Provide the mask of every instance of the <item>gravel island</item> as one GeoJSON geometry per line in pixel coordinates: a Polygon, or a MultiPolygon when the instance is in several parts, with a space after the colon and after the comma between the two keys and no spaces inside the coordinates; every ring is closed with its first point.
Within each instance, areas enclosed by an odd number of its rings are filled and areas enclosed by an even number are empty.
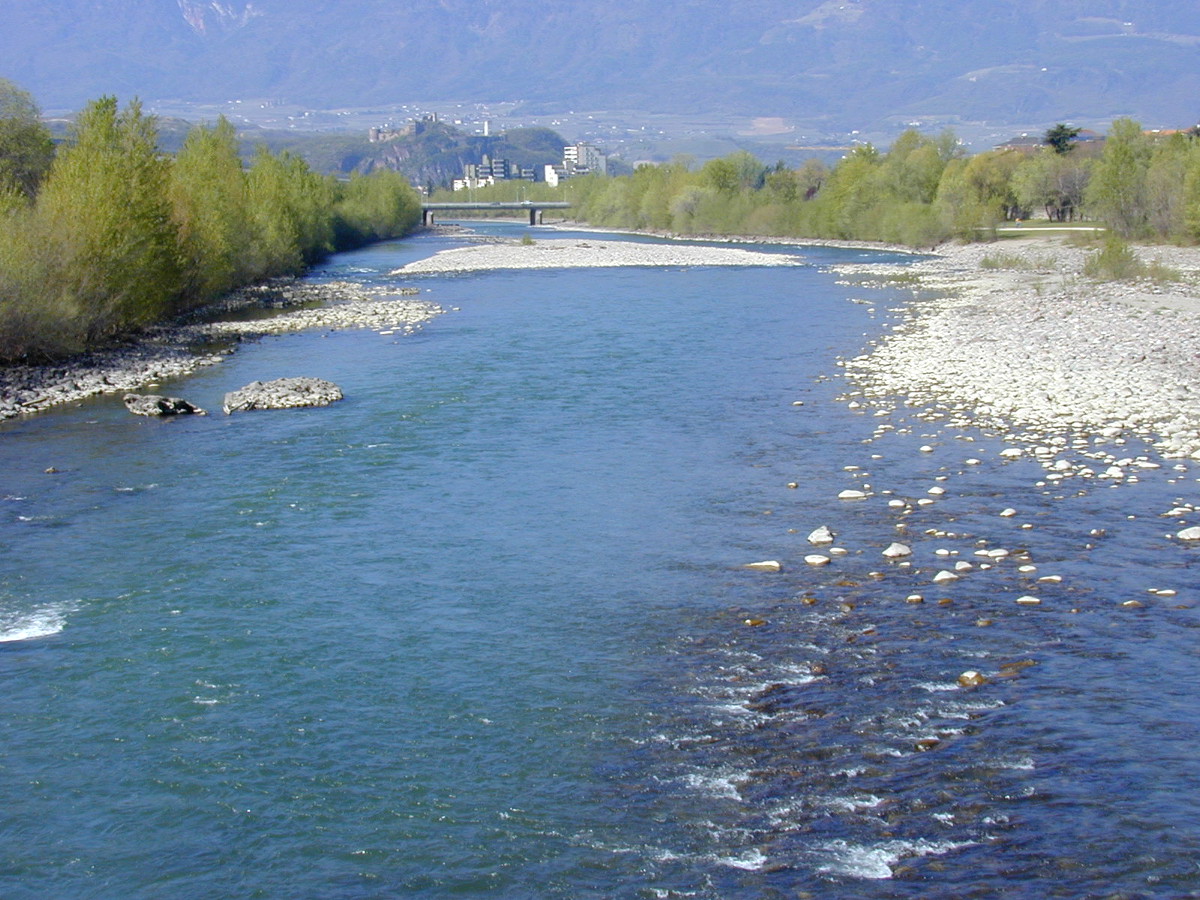
{"type": "Polygon", "coordinates": [[[803,264],[801,260],[794,256],[729,247],[701,246],[676,242],[642,243],[623,241],[561,239],[541,239],[527,245],[516,242],[480,244],[442,251],[429,258],[416,261],[394,271],[394,275],[461,273],[502,269],[539,269],[588,267],[782,266],[803,264]]]}

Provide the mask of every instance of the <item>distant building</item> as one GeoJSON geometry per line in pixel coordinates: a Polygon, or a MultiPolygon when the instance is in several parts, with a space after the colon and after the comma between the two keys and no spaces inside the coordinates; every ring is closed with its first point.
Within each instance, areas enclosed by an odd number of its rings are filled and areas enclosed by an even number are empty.
{"type": "Polygon", "coordinates": [[[566,171],[568,177],[593,173],[603,175],[607,175],[607,158],[605,154],[594,146],[586,142],[580,142],[563,148],[563,167],[566,171]]]}
{"type": "Polygon", "coordinates": [[[564,179],[593,173],[607,175],[607,157],[602,151],[585,141],[564,148],[562,163],[537,167],[522,167],[506,159],[492,160],[485,154],[479,164],[464,164],[463,177],[453,181],[452,186],[455,191],[478,188],[504,180],[542,181],[555,187],[564,179]]]}
{"type": "Polygon", "coordinates": [[[479,164],[465,164],[463,178],[454,180],[451,187],[456,191],[482,187],[506,180],[518,180],[535,181],[535,170],[531,167],[522,167],[506,159],[492,160],[486,153],[479,164]]]}

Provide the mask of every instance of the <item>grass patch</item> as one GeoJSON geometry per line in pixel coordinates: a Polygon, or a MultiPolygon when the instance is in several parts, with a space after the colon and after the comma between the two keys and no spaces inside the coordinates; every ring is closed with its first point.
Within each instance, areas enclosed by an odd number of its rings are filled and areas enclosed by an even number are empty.
{"type": "Polygon", "coordinates": [[[998,252],[986,254],[979,264],[983,269],[996,270],[1039,271],[1056,268],[1056,261],[1053,255],[1046,255],[1029,257],[1014,253],[998,252]]]}
{"type": "Polygon", "coordinates": [[[1084,275],[1097,280],[1150,280],[1158,282],[1176,282],[1182,280],[1182,274],[1177,270],[1156,259],[1149,263],[1143,263],[1128,244],[1115,235],[1110,234],[1105,239],[1100,249],[1087,259],[1084,266],[1084,275]]]}

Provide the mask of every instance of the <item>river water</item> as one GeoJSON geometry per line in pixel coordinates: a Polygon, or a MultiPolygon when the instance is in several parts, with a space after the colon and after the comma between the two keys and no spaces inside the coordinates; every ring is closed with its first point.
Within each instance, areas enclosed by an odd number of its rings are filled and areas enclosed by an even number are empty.
{"type": "MultiPolygon", "coordinates": [[[[421,277],[410,282],[450,311],[410,337],[358,331],[300,333],[249,343],[224,363],[161,388],[218,411],[223,393],[253,380],[304,374],[338,381],[348,399],[329,408],[157,421],[131,417],[113,396],[0,427],[0,890],[3,898],[428,897],[1127,897],[1200,893],[1197,551],[1166,537],[1180,527],[1161,513],[1197,498],[1196,466],[1174,466],[1131,441],[1121,451],[1146,458],[1134,485],[1081,477],[1051,480],[1033,458],[1002,459],[1003,439],[847,403],[838,363],[886,331],[910,291],[838,281],[828,265],[882,258],[863,251],[772,246],[805,259],[806,267],[564,270],[421,277]],[[846,552],[821,568],[804,565],[809,531],[828,524],[846,552]],[[911,565],[879,555],[893,539],[913,546],[911,565]],[[973,566],[952,584],[930,580],[958,562],[973,566]],[[763,558],[783,561],[780,574],[742,568],[763,558]],[[873,497],[853,503],[836,494],[867,485],[873,497]],[[986,677],[976,688],[957,684],[968,669],[986,677]]],[[[460,241],[430,234],[337,257],[310,277],[388,283],[391,269],[460,241]]],[[[515,236],[524,228],[488,225],[487,233],[515,236]]]]}

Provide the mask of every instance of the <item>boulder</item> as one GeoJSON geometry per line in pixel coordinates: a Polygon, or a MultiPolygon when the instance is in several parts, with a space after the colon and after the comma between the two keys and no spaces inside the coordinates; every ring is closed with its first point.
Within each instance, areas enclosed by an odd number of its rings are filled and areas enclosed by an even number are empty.
{"type": "Polygon", "coordinates": [[[169,416],[193,414],[198,415],[206,415],[204,410],[181,398],[150,394],[146,395],[128,393],[122,398],[126,407],[134,415],[151,416],[169,416]]]}
{"type": "Polygon", "coordinates": [[[280,378],[269,382],[253,382],[238,390],[225,394],[223,409],[227,415],[233,412],[258,409],[278,409],[321,406],[326,406],[343,398],[342,390],[332,382],[310,377],[280,378]]]}

